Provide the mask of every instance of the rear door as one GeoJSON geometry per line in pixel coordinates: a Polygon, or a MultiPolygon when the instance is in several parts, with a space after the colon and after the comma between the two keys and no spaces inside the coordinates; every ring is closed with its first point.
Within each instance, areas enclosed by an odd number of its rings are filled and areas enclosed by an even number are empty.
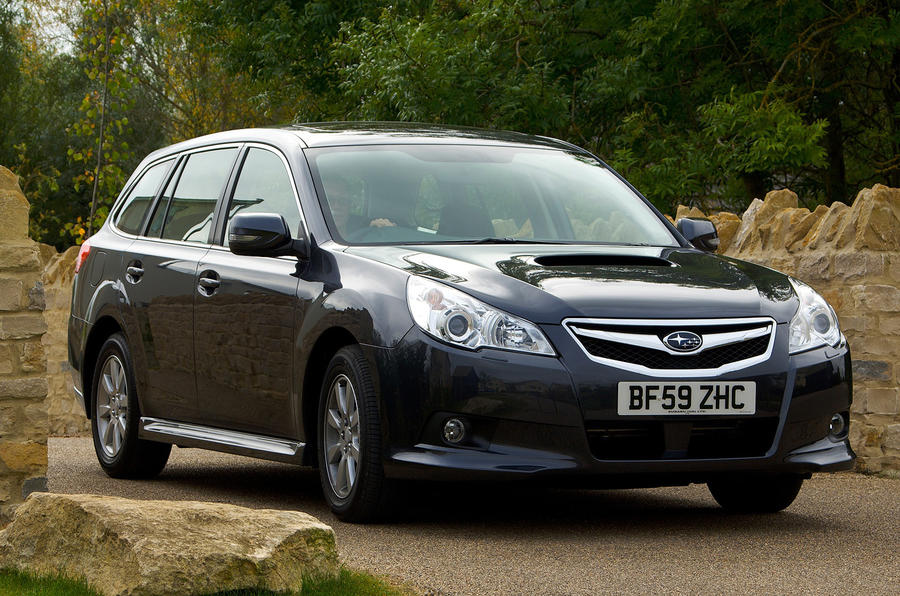
{"type": "Polygon", "coordinates": [[[227,249],[227,229],[234,214],[256,212],[281,214],[294,238],[304,225],[296,191],[287,161],[278,150],[262,145],[249,145],[241,157],[241,164],[233,192],[225,206],[223,234],[201,260],[195,303],[195,350],[198,402],[209,425],[281,437],[295,438],[297,414],[293,409],[297,401],[292,394],[293,348],[298,307],[297,291],[301,264],[296,257],[256,257],[235,255],[227,249]]]}
{"type": "Polygon", "coordinates": [[[144,233],[136,239],[124,256],[124,283],[127,296],[126,319],[134,322],[139,340],[132,340],[143,416],[186,421],[197,421],[197,408],[193,336],[194,321],[193,304],[198,263],[209,249],[215,204],[226,188],[240,147],[230,146],[191,152],[183,157],[156,204],[152,215],[144,226],[144,233]]]}

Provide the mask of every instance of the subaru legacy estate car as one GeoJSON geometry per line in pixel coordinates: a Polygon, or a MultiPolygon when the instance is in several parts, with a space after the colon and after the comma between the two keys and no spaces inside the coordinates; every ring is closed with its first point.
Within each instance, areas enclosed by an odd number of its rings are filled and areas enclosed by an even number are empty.
{"type": "Polygon", "coordinates": [[[112,477],[153,477],[164,468],[172,445],[210,449],[319,468],[324,497],[339,518],[360,522],[383,515],[398,482],[411,480],[486,481],[522,479],[597,487],[640,487],[706,483],[717,503],[730,510],[772,512],[787,508],[811,473],[849,469],[856,458],[847,440],[851,397],[850,351],[830,305],[806,284],[770,269],[714,254],[718,239],[711,221],[685,218],[673,225],[623,178],[591,153],[560,140],[509,132],[383,123],[331,123],[223,132],[173,145],[150,154],[130,177],[103,227],[83,244],[77,259],[69,331],[69,356],[77,394],[91,420],[98,463],[112,477]]]}

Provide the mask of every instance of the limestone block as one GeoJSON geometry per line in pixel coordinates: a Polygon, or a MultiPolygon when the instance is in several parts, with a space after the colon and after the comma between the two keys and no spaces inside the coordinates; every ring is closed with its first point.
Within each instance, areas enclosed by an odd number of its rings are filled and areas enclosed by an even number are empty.
{"type": "Polygon", "coordinates": [[[896,336],[900,335],[900,316],[896,315],[892,316],[889,314],[886,316],[882,316],[883,319],[879,325],[878,329],[882,334],[890,336],[896,336]]]}
{"type": "Polygon", "coordinates": [[[900,189],[887,187],[879,183],[870,189],[864,189],[859,192],[853,204],[851,211],[851,221],[854,226],[854,248],[859,249],[867,249],[885,251],[900,251],[900,189]]]}
{"type": "Polygon", "coordinates": [[[35,280],[28,291],[28,301],[27,308],[30,310],[38,310],[43,311],[46,307],[45,294],[43,284],[40,280],[35,280]]]}
{"type": "Polygon", "coordinates": [[[46,368],[46,360],[44,350],[41,341],[34,340],[18,343],[18,350],[20,369],[24,372],[28,373],[37,372],[44,372],[46,368]]]}
{"type": "Polygon", "coordinates": [[[6,375],[14,372],[16,359],[12,350],[12,346],[0,343],[0,375],[6,375]]]}
{"type": "Polygon", "coordinates": [[[42,335],[46,330],[46,324],[40,312],[34,313],[11,314],[0,316],[0,340],[13,339],[25,339],[42,335]]]}
{"type": "Polygon", "coordinates": [[[789,189],[779,189],[768,192],[765,197],[764,202],[767,209],[771,209],[773,212],[782,209],[797,208],[799,200],[797,194],[789,189]]]}
{"type": "Polygon", "coordinates": [[[871,387],[867,389],[867,409],[869,413],[878,414],[896,414],[900,413],[900,389],[896,388],[875,388],[871,387]]]}
{"type": "Polygon", "coordinates": [[[834,255],[834,273],[835,277],[848,281],[866,280],[881,277],[885,274],[886,264],[885,254],[866,251],[854,251],[850,252],[839,252],[834,255]]]}
{"type": "Polygon", "coordinates": [[[22,442],[0,441],[0,459],[7,469],[14,472],[21,472],[33,475],[37,473],[45,474],[47,469],[47,444],[33,441],[22,442]]]}
{"type": "Polygon", "coordinates": [[[0,378],[0,399],[9,398],[38,398],[42,399],[47,395],[48,387],[48,382],[46,378],[39,377],[11,379],[0,378]]]}
{"type": "Polygon", "coordinates": [[[790,250],[798,250],[805,247],[804,240],[807,235],[818,223],[821,218],[824,214],[823,210],[817,209],[811,213],[805,209],[794,209],[790,211],[791,215],[790,227],[787,231],[785,238],[784,246],[790,250]]]}
{"type": "Polygon", "coordinates": [[[724,254],[732,244],[741,224],[741,219],[735,214],[727,212],[721,212],[708,216],[716,227],[719,238],[719,244],[718,253],[724,254]]]}
{"type": "Polygon", "coordinates": [[[797,261],[796,270],[796,275],[802,282],[811,283],[831,279],[831,270],[832,260],[828,254],[815,253],[803,256],[797,261]]]}
{"type": "Polygon", "coordinates": [[[25,441],[46,438],[48,426],[46,410],[42,402],[28,402],[24,400],[5,400],[0,402],[0,438],[9,441],[20,440],[25,441]]]}
{"type": "Polygon", "coordinates": [[[887,274],[888,278],[894,282],[900,284],[900,252],[893,252],[893,253],[885,255],[887,274]]]}
{"type": "Polygon", "coordinates": [[[255,510],[226,504],[176,501],[142,501],[95,495],[62,495],[35,492],[17,509],[12,523],[0,533],[0,565],[38,574],[53,573],[84,580],[103,595],[171,595],[208,593],[231,590],[301,591],[303,574],[335,576],[339,566],[332,529],[311,516],[295,511],[255,510]]]}
{"type": "MultiPolygon", "coordinates": [[[[811,226],[810,218],[811,214],[806,208],[791,208],[780,210],[771,214],[768,222],[759,225],[757,230],[761,248],[771,250],[780,250],[803,238],[805,232],[801,234],[798,229],[803,221],[806,226],[811,226]]],[[[764,212],[765,204],[758,221],[764,212]]]]}
{"type": "Polygon", "coordinates": [[[845,220],[849,212],[850,207],[841,202],[835,202],[828,208],[826,213],[820,218],[817,225],[812,228],[802,242],[812,249],[816,249],[834,241],[840,234],[841,230],[845,228],[845,220]]]}
{"type": "Polygon", "coordinates": [[[15,311],[20,310],[23,306],[23,284],[22,280],[15,278],[0,278],[0,311],[15,311]]]}
{"type": "Polygon", "coordinates": [[[28,237],[28,229],[29,205],[18,185],[18,177],[5,167],[0,166],[0,223],[0,242],[21,241],[28,237]]]}
{"type": "Polygon", "coordinates": [[[19,270],[36,270],[40,268],[40,262],[39,255],[36,244],[30,241],[22,240],[20,244],[5,244],[0,241],[0,271],[19,270]]]}
{"type": "Polygon", "coordinates": [[[884,361],[854,359],[852,363],[852,371],[854,380],[861,381],[879,381],[890,380],[891,374],[891,367],[889,363],[884,361]]]}
{"type": "Polygon", "coordinates": [[[866,390],[863,388],[858,388],[854,387],[853,398],[850,409],[851,413],[858,414],[864,414],[867,410],[866,390]]]}
{"type": "Polygon", "coordinates": [[[763,205],[762,201],[758,199],[754,199],[741,217],[741,224],[732,244],[732,249],[736,252],[749,252],[750,248],[750,240],[756,228],[756,217],[763,205]]]}
{"type": "Polygon", "coordinates": [[[21,413],[21,403],[14,401],[0,401],[0,437],[6,437],[16,427],[17,419],[21,413]]]}
{"type": "Polygon", "coordinates": [[[880,311],[890,313],[900,313],[900,290],[896,286],[877,284],[871,284],[869,285],[858,285],[854,286],[850,289],[850,293],[854,307],[868,313],[880,311]]]}
{"type": "Polygon", "coordinates": [[[892,424],[885,427],[884,440],[884,449],[889,450],[900,451],[900,424],[892,424]]]}
{"type": "Polygon", "coordinates": [[[864,458],[877,458],[883,455],[882,446],[882,440],[884,432],[882,428],[866,424],[864,422],[853,420],[850,426],[850,441],[853,448],[857,455],[864,458]]]}

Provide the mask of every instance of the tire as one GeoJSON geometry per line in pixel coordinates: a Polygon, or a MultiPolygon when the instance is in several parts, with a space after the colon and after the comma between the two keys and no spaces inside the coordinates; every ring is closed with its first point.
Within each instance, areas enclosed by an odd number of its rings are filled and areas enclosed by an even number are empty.
{"type": "Polygon", "coordinates": [[[341,348],[331,360],[326,370],[320,394],[318,412],[317,453],[322,491],[331,509],[340,520],[348,522],[361,522],[372,521],[384,516],[388,507],[390,487],[383,470],[382,459],[383,450],[378,399],[366,361],[359,347],[354,345],[341,348]]]}
{"type": "Polygon", "coordinates": [[[91,422],[93,441],[99,463],[108,476],[115,478],[151,478],[157,476],[166,465],[172,445],[139,439],[138,436],[140,413],[132,361],[124,336],[120,333],[114,333],[105,341],[100,350],[94,371],[91,398],[92,417],[91,422]]]}
{"type": "Polygon", "coordinates": [[[750,475],[743,477],[730,477],[708,482],[708,487],[713,497],[721,507],[729,511],[744,513],[774,513],[782,510],[791,505],[797,496],[803,483],[803,476],[786,474],[784,475],[750,475]]]}

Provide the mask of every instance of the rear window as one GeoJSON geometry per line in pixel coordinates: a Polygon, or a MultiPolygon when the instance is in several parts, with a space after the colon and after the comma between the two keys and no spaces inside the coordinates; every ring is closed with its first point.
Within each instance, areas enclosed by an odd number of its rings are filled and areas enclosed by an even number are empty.
{"type": "Polygon", "coordinates": [[[155,165],[146,170],[127,196],[118,213],[115,224],[118,229],[129,234],[138,234],[147,211],[152,204],[158,190],[173,161],[171,159],[155,165]]]}
{"type": "Polygon", "coordinates": [[[161,225],[161,238],[188,242],[207,243],[212,226],[212,221],[216,203],[226,184],[238,151],[237,147],[200,152],[189,155],[187,162],[170,197],[166,197],[160,202],[159,211],[154,216],[151,228],[157,228],[161,225]]]}

